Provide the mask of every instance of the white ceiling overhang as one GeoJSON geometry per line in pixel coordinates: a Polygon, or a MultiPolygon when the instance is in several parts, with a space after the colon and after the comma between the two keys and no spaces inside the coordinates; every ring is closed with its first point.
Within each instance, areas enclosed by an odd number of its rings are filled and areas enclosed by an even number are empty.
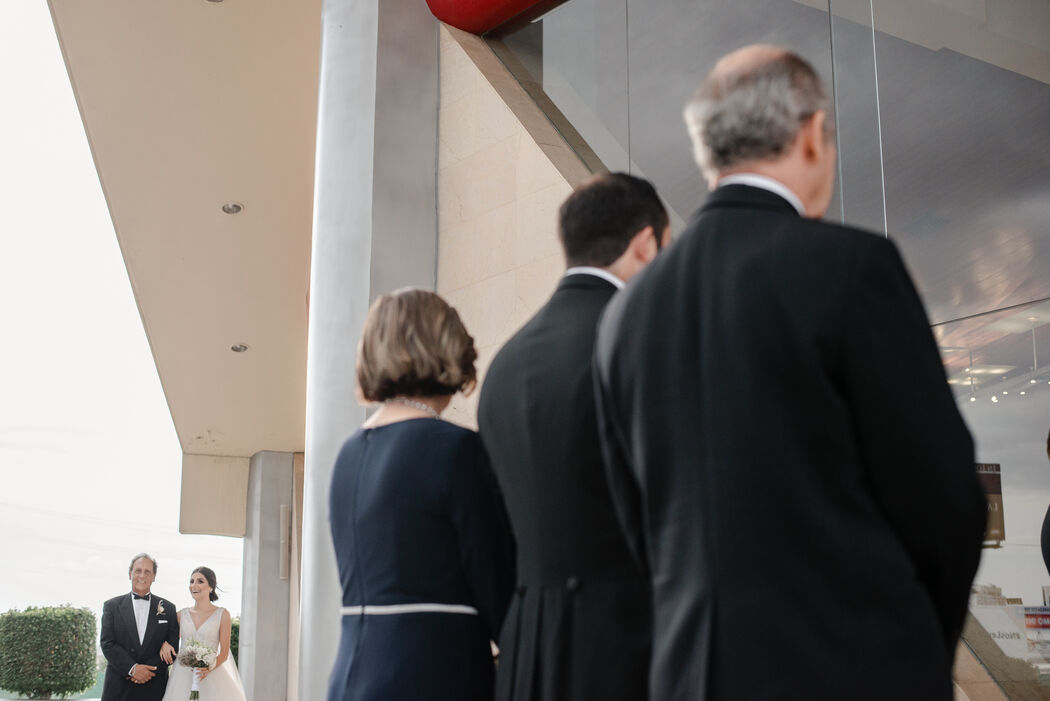
{"type": "Polygon", "coordinates": [[[210,0],[49,0],[54,22],[127,269],[184,454],[247,457],[261,450],[302,451],[304,445],[307,314],[320,30],[320,1],[210,0]],[[229,200],[243,204],[243,212],[232,217],[221,209],[229,200]],[[231,352],[234,344],[248,345],[246,353],[231,352]]]}

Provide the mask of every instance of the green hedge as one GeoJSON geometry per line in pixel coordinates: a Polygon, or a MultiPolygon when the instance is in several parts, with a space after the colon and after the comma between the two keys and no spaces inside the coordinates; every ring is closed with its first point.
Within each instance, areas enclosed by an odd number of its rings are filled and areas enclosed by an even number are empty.
{"type": "Polygon", "coordinates": [[[0,615],[0,687],[26,696],[32,699],[49,699],[54,695],[65,698],[85,690],[96,681],[96,619],[91,609],[65,607],[28,608],[24,611],[12,610],[0,615]]]}
{"type": "Polygon", "coordinates": [[[235,662],[239,663],[238,655],[239,649],[239,632],[240,624],[239,617],[237,617],[232,619],[231,637],[230,648],[230,652],[233,657],[235,662]]]}

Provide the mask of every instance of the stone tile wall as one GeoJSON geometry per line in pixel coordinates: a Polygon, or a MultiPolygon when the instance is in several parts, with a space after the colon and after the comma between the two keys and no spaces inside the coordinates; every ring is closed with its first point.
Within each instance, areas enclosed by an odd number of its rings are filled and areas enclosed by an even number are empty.
{"type": "MultiPolygon", "coordinates": [[[[440,90],[438,180],[438,256],[437,291],[458,310],[479,351],[478,367],[481,378],[496,350],[550,297],[565,267],[557,235],[557,210],[561,203],[590,173],[480,38],[442,26],[440,50],[440,90]]],[[[475,428],[477,390],[469,398],[456,397],[446,414],[447,419],[475,428]]]]}

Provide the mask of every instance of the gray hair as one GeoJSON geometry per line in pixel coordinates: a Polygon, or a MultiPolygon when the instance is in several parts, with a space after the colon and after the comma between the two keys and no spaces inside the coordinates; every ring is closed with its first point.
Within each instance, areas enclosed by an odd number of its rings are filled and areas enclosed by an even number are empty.
{"type": "MultiPolygon", "coordinates": [[[[750,161],[775,159],[784,153],[794,141],[802,124],[820,110],[828,111],[829,101],[819,76],[809,63],[793,52],[784,50],[774,58],[733,69],[721,70],[717,67],[708,75],[684,110],[684,116],[694,147],[694,156],[705,177],[711,179],[724,169],[750,161]]],[[[826,134],[834,133],[830,115],[825,121],[826,134]]]]}
{"type": "Polygon", "coordinates": [[[157,561],[153,557],[146,553],[142,552],[134,556],[129,566],[129,575],[134,567],[135,562],[136,562],[140,559],[147,559],[151,561],[153,568],[154,576],[157,572],[157,561]]]}

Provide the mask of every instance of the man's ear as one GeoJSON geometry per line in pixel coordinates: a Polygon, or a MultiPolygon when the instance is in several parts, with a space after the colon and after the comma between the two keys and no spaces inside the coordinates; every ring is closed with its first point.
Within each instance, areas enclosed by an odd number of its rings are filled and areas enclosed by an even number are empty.
{"type": "Polygon", "coordinates": [[[632,257],[644,263],[647,263],[652,260],[658,250],[656,243],[653,226],[649,225],[637,232],[631,239],[627,249],[630,253],[632,257]]]}
{"type": "Polygon", "coordinates": [[[825,126],[827,118],[826,110],[818,110],[803,123],[799,135],[801,142],[803,157],[810,162],[818,162],[822,160],[825,150],[830,146],[826,135],[825,126]]]}

